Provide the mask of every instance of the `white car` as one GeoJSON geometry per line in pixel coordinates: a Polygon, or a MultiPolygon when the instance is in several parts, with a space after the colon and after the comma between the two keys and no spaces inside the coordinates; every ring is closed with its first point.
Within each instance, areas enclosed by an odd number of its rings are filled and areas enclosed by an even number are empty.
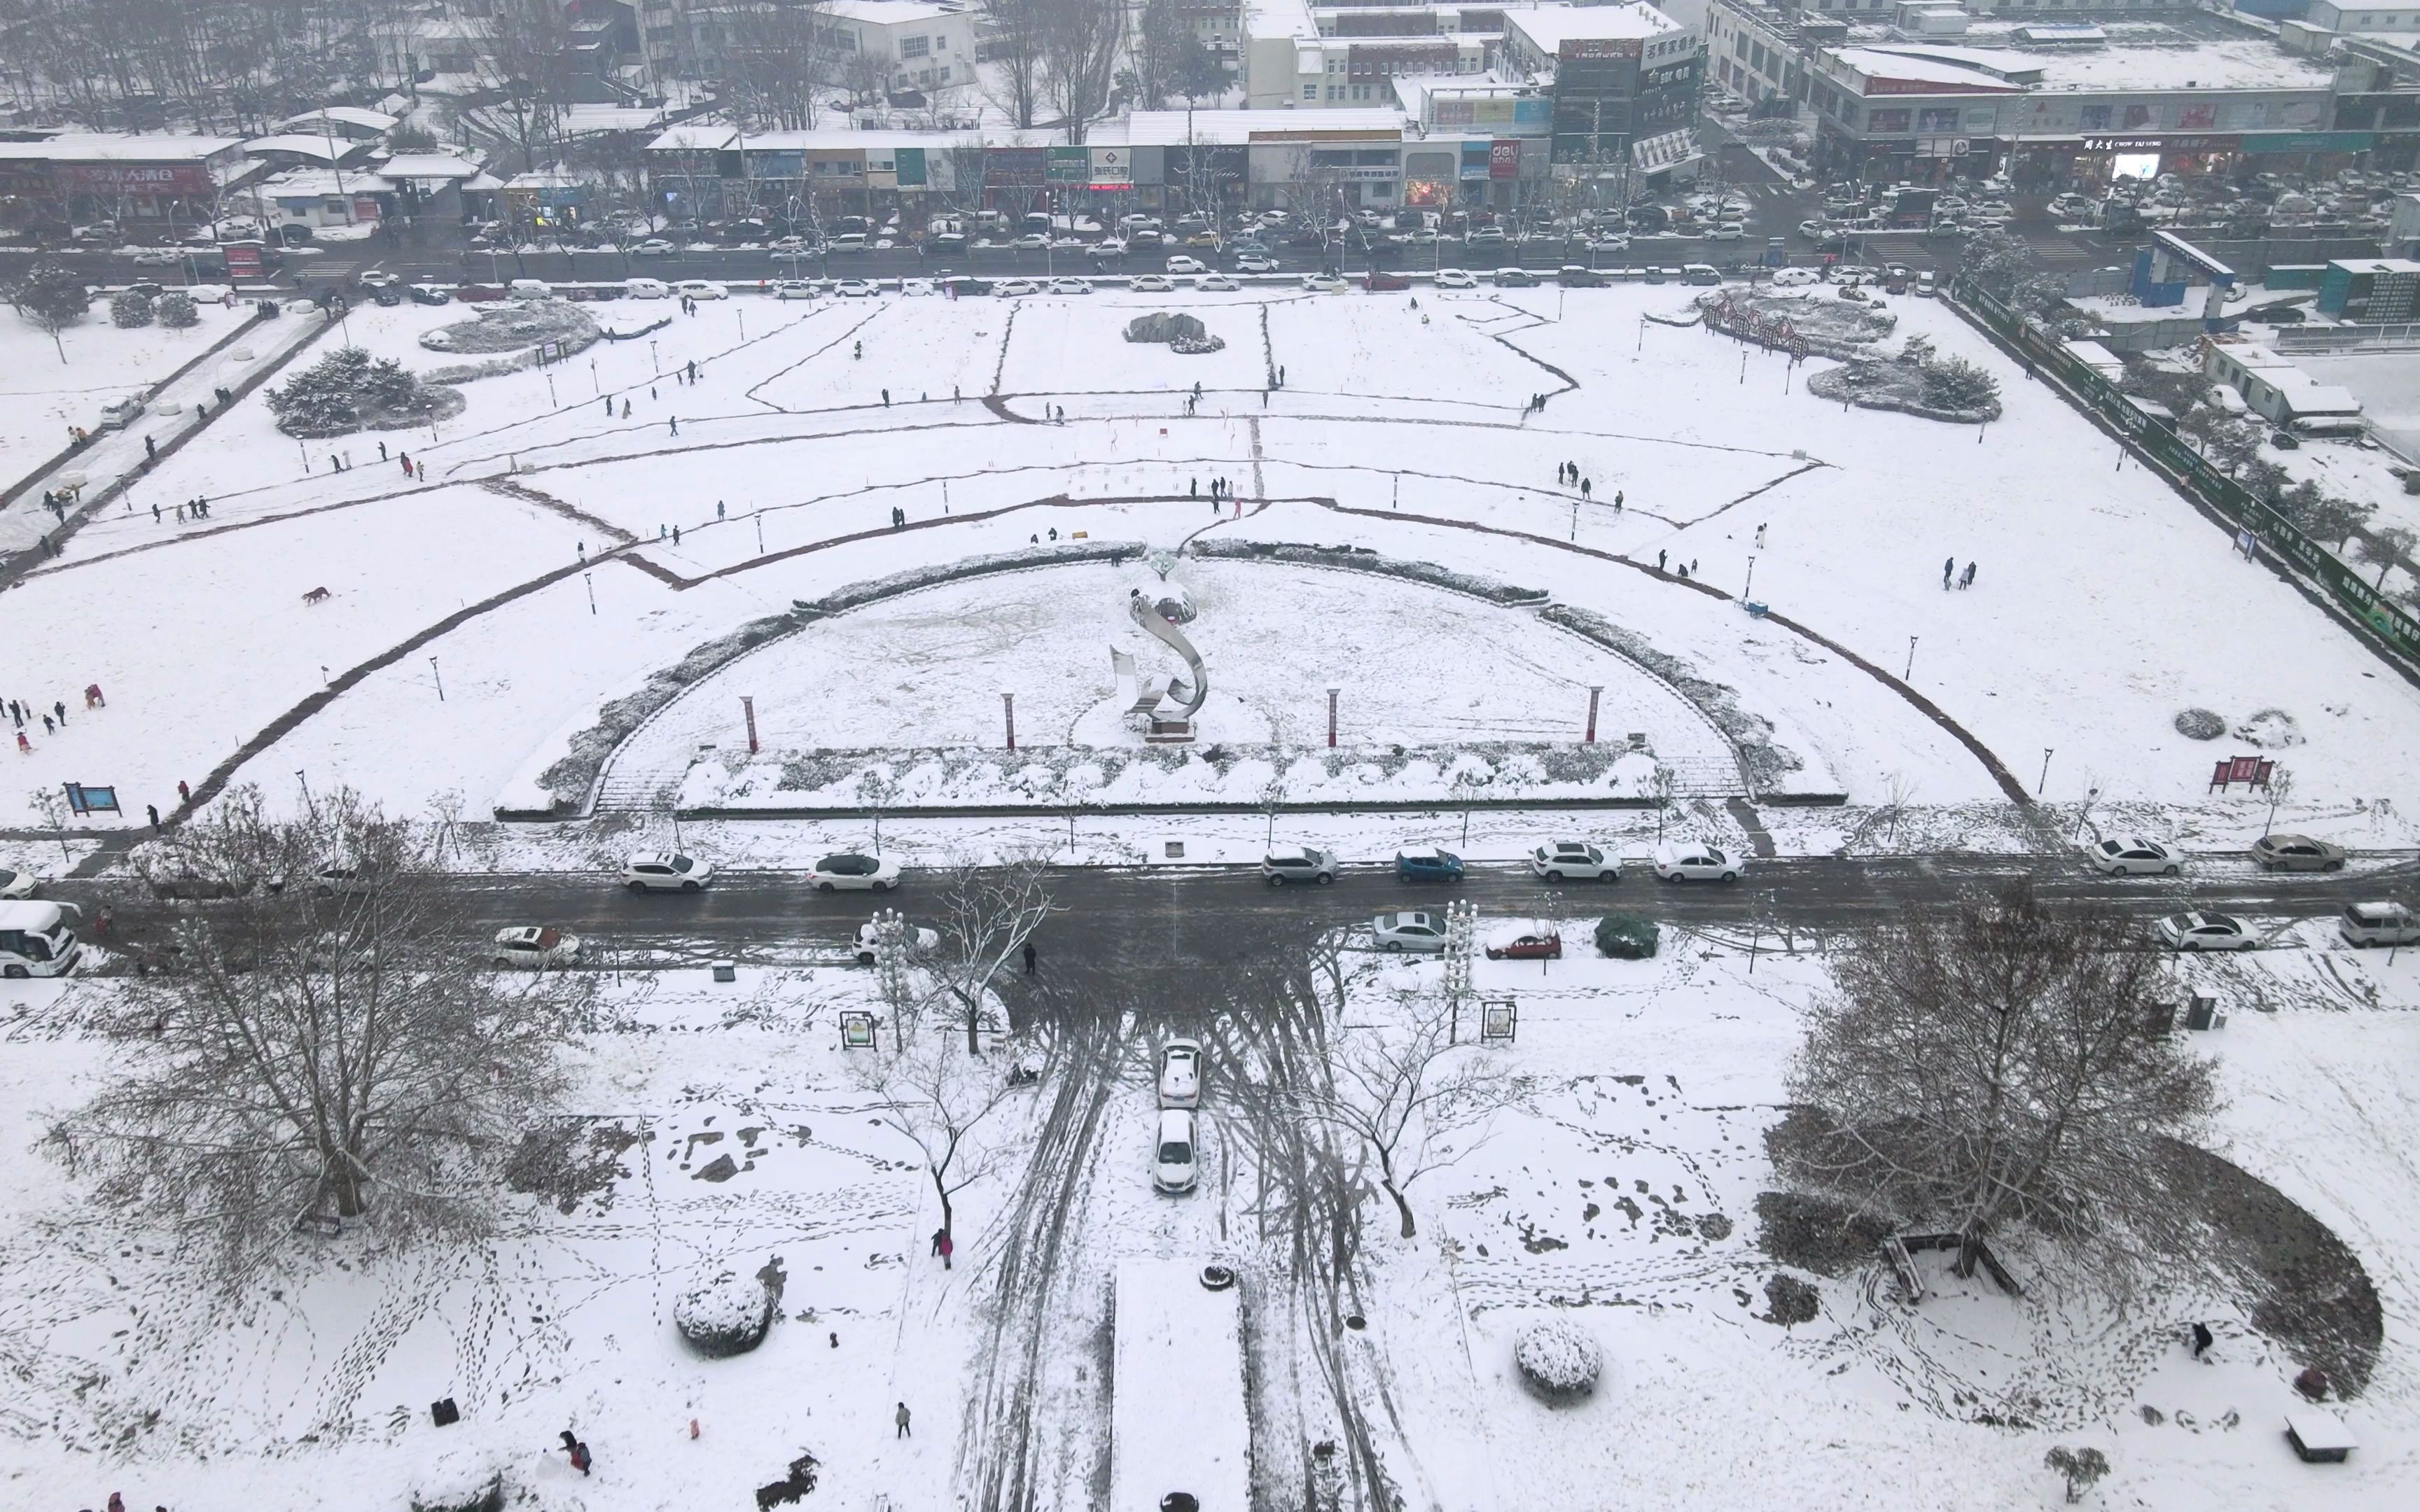
{"type": "Polygon", "coordinates": [[[1212,273],[1202,278],[1196,285],[1200,290],[1233,292],[1240,289],[1240,285],[1233,279],[1221,273],[1212,273]]]}
{"type": "Polygon", "coordinates": [[[1774,285],[1787,287],[1817,285],[1822,281],[1820,272],[1816,270],[1797,267],[1786,267],[1776,270],[1772,275],[1771,281],[1774,285]]]}
{"type": "Polygon", "coordinates": [[[1442,916],[1421,911],[1407,911],[1378,915],[1372,923],[1373,939],[1378,948],[1389,951],[1438,952],[1446,948],[1446,931],[1442,916]]]}
{"type": "Polygon", "coordinates": [[[1029,296],[1040,292],[1039,285],[1033,281],[1022,279],[1011,279],[1001,282],[994,286],[994,296],[1002,298],[1029,296]]]}
{"type": "Polygon", "coordinates": [[[625,886],[633,892],[660,891],[695,892],[711,881],[715,871],[710,864],[683,855],[661,854],[633,857],[627,863],[623,877],[625,886]]]}
{"type": "Polygon", "coordinates": [[[1532,873],[1550,882],[1569,879],[1618,882],[1621,874],[1618,856],[1588,842],[1565,840],[1536,847],[1528,857],[1532,873]]]}
{"type": "Polygon", "coordinates": [[[867,298],[875,295],[876,289],[872,284],[863,280],[845,279],[834,283],[833,293],[842,298],[867,298]]]}
{"type": "Polygon", "coordinates": [[[2163,918],[2157,927],[2162,942],[2176,950],[2240,950],[2253,948],[2257,942],[2245,921],[2225,914],[2194,912],[2163,918]]]}
{"type": "Polygon", "coordinates": [[[897,885],[901,874],[900,863],[896,859],[848,853],[841,853],[822,857],[808,871],[806,880],[811,887],[826,892],[843,889],[886,891],[897,885]]]}
{"type": "Polygon", "coordinates": [[[728,287],[722,284],[706,280],[683,280],[675,285],[675,292],[683,298],[701,301],[714,301],[724,300],[730,298],[728,287]]]}
{"type": "Polygon", "coordinates": [[[2420,922],[2410,908],[2398,903],[2381,901],[2348,904],[2337,918],[2341,936],[2354,947],[2420,945],[2420,922]]]}
{"type": "Polygon", "coordinates": [[[1014,248],[1019,250],[1046,250],[1051,246],[1051,239],[1048,236],[1039,233],[1029,233],[1016,238],[1009,244],[1014,248]]]}
{"type": "Polygon", "coordinates": [[[551,300],[555,297],[551,285],[542,279],[516,278],[509,282],[507,290],[510,297],[519,300],[551,300]]]}
{"type": "MultiPolygon", "coordinates": [[[[872,919],[859,927],[853,946],[854,957],[858,964],[870,966],[876,963],[879,933],[877,926],[872,919]]],[[[907,925],[902,928],[909,956],[919,958],[932,955],[939,947],[939,936],[934,929],[907,925]]]]}
{"type": "Polygon", "coordinates": [[[784,280],[777,283],[774,287],[774,297],[781,301],[812,300],[818,296],[819,290],[811,280],[784,280]]]}
{"type": "Polygon", "coordinates": [[[1196,1130],[1194,1114],[1186,1108],[1171,1108],[1160,1111],[1155,1150],[1153,1183],[1156,1191],[1171,1194],[1189,1192],[1196,1183],[1196,1130]]]}
{"type": "Polygon", "coordinates": [[[1467,270],[1457,269],[1442,269],[1434,276],[1436,287],[1465,289],[1478,287],[1478,279],[1467,270]]]}
{"type": "Polygon", "coordinates": [[[1237,270],[1249,273],[1271,273],[1279,270],[1279,262],[1272,256],[1261,254],[1247,254],[1236,257],[1235,264],[1237,270]]]}
{"type": "Polygon", "coordinates": [[[0,869],[0,901],[24,900],[34,897],[41,880],[30,872],[6,869],[0,869]]]}
{"type": "Polygon", "coordinates": [[[1289,846],[1269,850],[1260,865],[1260,872],[1271,887],[1283,886],[1291,882],[1306,882],[1323,886],[1333,883],[1336,873],[1336,863],[1332,853],[1306,846],[1289,846]]]}
{"type": "Polygon", "coordinates": [[[630,249],[631,255],[650,257],[673,255],[677,249],[672,241],[659,238],[651,238],[638,243],[630,249]]]}
{"type": "Polygon", "coordinates": [[[625,290],[627,297],[636,300],[662,300],[671,297],[671,287],[663,282],[653,278],[634,277],[625,281],[625,290]]]}
{"type": "Polygon", "coordinates": [[[1201,1094],[1201,1044],[1191,1039],[1175,1039],[1165,1043],[1160,1051],[1157,1082],[1158,1103],[1163,1109],[1198,1107],[1201,1094]]]}
{"type": "Polygon", "coordinates": [[[2087,853],[2096,868],[2109,875],[2178,875],[2180,869],[2180,856],[2169,847],[2137,834],[2106,838],[2087,853]]]}
{"type": "Polygon", "coordinates": [[[902,280],[900,291],[904,297],[930,297],[936,294],[936,287],[932,281],[926,279],[910,278],[902,280]]]}
{"type": "Polygon", "coordinates": [[[550,927],[524,926],[501,929],[494,937],[491,960],[497,966],[538,969],[552,966],[567,966],[579,961],[582,949],[580,937],[550,927]]]}
{"type": "Polygon", "coordinates": [[[108,402],[101,410],[100,424],[102,429],[123,428],[145,411],[146,407],[139,397],[129,396],[108,402]]]}
{"type": "Polygon", "coordinates": [[[1063,277],[1051,280],[1047,286],[1050,293],[1060,295],[1090,295],[1093,291],[1093,284],[1081,279],[1063,277]]]}
{"type": "Polygon", "coordinates": [[[1306,291],[1320,292],[1347,292],[1351,287],[1350,282],[1340,276],[1325,273],[1305,273],[1301,279],[1301,285],[1306,291]]]}
{"type": "Polygon", "coordinates": [[[1164,266],[1167,273],[1173,274],[1198,274],[1207,271],[1206,265],[1197,258],[1187,255],[1176,255],[1167,258],[1164,266]]]}
{"type": "Polygon", "coordinates": [[[768,244],[767,250],[780,255],[807,253],[811,245],[805,238],[794,234],[777,239],[768,244]]]}
{"type": "MultiPolygon", "coordinates": [[[[357,280],[364,287],[373,289],[396,285],[400,281],[397,275],[389,271],[375,269],[364,271],[357,275],[357,280]]],[[[176,255],[172,254],[169,260],[176,261],[176,255]]]]}
{"type": "Polygon", "coordinates": [[[1171,292],[1176,286],[1171,279],[1157,274],[1144,274],[1131,279],[1128,285],[1131,290],[1141,292],[1171,292]]]}
{"type": "Polygon", "coordinates": [[[1743,858],[1721,848],[1697,841],[1666,841],[1655,848],[1653,866],[1659,878],[1669,883],[1699,880],[1736,881],[1744,866],[1743,858]]]}
{"type": "Polygon", "coordinates": [[[1586,246],[1590,252],[1597,254],[1616,254],[1627,252],[1631,243],[1628,234],[1615,233],[1593,237],[1587,241],[1586,246]]]}
{"type": "Polygon", "coordinates": [[[1726,222],[1710,228],[1703,234],[1706,240],[1740,240],[1745,239],[1745,229],[1742,224],[1726,222]]]}

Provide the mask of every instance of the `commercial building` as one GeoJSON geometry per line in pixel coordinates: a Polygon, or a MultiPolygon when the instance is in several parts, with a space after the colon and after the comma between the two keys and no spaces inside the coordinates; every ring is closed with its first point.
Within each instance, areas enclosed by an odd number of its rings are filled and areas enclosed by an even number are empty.
{"type": "Polygon", "coordinates": [[[2377,323],[2406,322],[2420,316],[2420,261],[2398,258],[2360,258],[2331,261],[2322,276],[2316,305],[2321,314],[2350,322],[2377,323]]]}
{"type": "Polygon", "coordinates": [[[1690,129],[1698,114],[1704,51],[1699,38],[1649,4],[1634,3],[1593,7],[1549,6],[1507,12],[1502,65],[1508,74],[1528,78],[1550,97],[1550,162],[1574,169],[1631,163],[1633,146],[1690,129]]]}
{"type": "Polygon", "coordinates": [[[115,219],[122,229],[169,230],[214,219],[220,195],[266,171],[266,163],[246,158],[240,138],[169,134],[60,133],[27,141],[0,142],[0,225],[63,232],[74,224],[115,219]]]}

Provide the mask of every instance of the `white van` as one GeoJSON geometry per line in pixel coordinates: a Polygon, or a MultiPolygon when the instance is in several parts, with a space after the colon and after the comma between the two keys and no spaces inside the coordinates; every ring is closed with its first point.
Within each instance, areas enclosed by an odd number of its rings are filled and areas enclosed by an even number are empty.
{"type": "Polygon", "coordinates": [[[661,300],[671,298],[671,286],[659,279],[642,277],[633,277],[625,281],[625,290],[628,297],[636,300],[661,300]]]}
{"type": "Polygon", "coordinates": [[[66,975],[74,968],[82,952],[74,924],[81,922],[81,912],[75,905],[51,902],[23,902],[0,904],[0,978],[20,979],[66,975]]]}

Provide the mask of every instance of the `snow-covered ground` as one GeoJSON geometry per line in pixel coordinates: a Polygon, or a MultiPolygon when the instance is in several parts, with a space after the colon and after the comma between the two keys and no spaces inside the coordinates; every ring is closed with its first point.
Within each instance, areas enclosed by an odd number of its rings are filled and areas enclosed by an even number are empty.
{"type": "MultiPolygon", "coordinates": [[[[124,331],[113,326],[104,301],[96,304],[82,321],[62,331],[56,347],[50,336],[9,312],[0,318],[0,483],[11,484],[70,442],[71,425],[99,433],[101,407],[116,399],[143,392],[207,350],[252,314],[249,305],[229,309],[215,303],[200,303],[198,324],[178,331],[156,324],[124,331]]],[[[207,399],[211,385],[204,382],[199,392],[207,399]]]]}

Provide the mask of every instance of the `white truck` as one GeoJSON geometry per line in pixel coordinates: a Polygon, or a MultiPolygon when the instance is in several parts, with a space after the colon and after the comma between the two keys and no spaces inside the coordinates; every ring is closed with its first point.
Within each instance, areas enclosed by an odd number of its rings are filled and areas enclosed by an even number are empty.
{"type": "Polygon", "coordinates": [[[1250,1504],[1250,1424],[1247,1408],[1239,1293],[1233,1271],[1222,1272],[1223,1285],[1210,1285],[1202,1260],[1141,1258],[1120,1261],[1115,1273],[1111,1512],[1162,1512],[1163,1506],[1191,1506],[1201,1512],[1246,1512],[1250,1504]]]}

